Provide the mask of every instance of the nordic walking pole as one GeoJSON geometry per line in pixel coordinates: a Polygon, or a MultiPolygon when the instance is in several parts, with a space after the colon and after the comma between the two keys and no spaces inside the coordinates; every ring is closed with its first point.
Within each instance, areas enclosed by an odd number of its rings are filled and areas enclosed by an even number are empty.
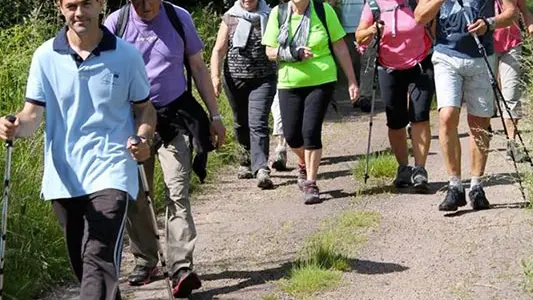
{"type": "MultiPolygon", "coordinates": [[[[147,178],[143,163],[138,161],[138,169],[141,180],[142,185],[148,205],[150,213],[152,218],[153,224],[153,228],[157,242],[159,260],[160,260],[163,272],[163,275],[166,282],[169,299],[174,299],[168,270],[162,246],[157,224],[157,221],[153,205],[153,203],[147,178]]],[[[130,141],[132,145],[138,145],[140,142],[140,137],[134,135],[130,137],[130,141]]]]}
{"type": "MultiPolygon", "coordinates": [[[[2,214],[1,218],[2,226],[1,238],[0,257],[0,300],[3,298],[3,282],[5,255],[6,243],[7,221],[8,198],[10,183],[11,159],[12,153],[13,143],[14,142],[10,139],[6,141],[6,157],[4,175],[4,183],[2,197],[2,214]]],[[[16,117],[11,115],[7,116],[7,120],[12,123],[16,122],[16,117]]]]}
{"type": "Polygon", "coordinates": [[[367,145],[366,158],[366,162],[364,178],[364,183],[366,184],[369,177],[369,160],[371,145],[371,140],[373,124],[373,118],[375,106],[375,102],[377,86],[378,76],[378,70],[379,46],[381,36],[380,25],[382,21],[377,20],[376,23],[377,32],[375,38],[376,55],[374,60],[374,64],[373,87],[370,116],[369,125],[369,129],[367,145]]]}
{"type": "MultiPolygon", "coordinates": [[[[530,164],[533,168],[533,162],[525,145],[518,129],[517,124],[514,118],[512,117],[510,109],[508,105],[503,96],[502,92],[497,83],[496,78],[488,60],[487,54],[485,48],[480,41],[478,35],[475,33],[471,33],[477,45],[479,52],[482,56],[486,65],[490,80],[495,96],[500,117],[506,137],[506,139],[509,143],[510,140],[504,118],[502,109],[501,105],[502,101],[509,116],[515,127],[515,131],[524,149],[526,155],[526,159],[530,164]]],[[[518,167],[514,154],[511,153],[511,156],[516,173],[520,191],[524,200],[527,201],[521,177],[519,172],[518,167]]],[[[463,4],[463,0],[457,0],[462,9],[463,14],[466,20],[468,25],[472,24],[472,20],[466,11],[463,4]]]]}

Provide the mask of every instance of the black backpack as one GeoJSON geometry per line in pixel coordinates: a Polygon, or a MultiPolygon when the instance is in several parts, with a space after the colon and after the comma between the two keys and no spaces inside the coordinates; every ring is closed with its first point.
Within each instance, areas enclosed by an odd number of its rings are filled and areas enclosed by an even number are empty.
{"type": "MultiPolygon", "coordinates": [[[[166,1],[162,1],[165,11],[171,23],[176,31],[182,39],[184,44],[184,57],[183,61],[186,71],[187,75],[187,90],[192,93],[192,75],[190,65],[188,60],[185,56],[186,42],[185,33],[181,22],[172,4],[166,1]]],[[[125,32],[129,20],[129,16],[131,8],[131,4],[129,3],[120,8],[119,14],[119,18],[116,26],[115,35],[122,38],[125,32]]]]}

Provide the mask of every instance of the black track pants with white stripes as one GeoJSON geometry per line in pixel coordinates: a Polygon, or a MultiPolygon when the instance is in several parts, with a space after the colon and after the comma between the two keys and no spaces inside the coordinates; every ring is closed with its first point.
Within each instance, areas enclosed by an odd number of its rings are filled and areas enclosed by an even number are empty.
{"type": "Polygon", "coordinates": [[[52,205],[64,232],[70,261],[72,269],[81,284],[80,300],[116,300],[121,299],[119,289],[119,274],[125,218],[129,198],[127,193],[119,190],[107,189],[91,194],[73,198],[52,200],[52,205]]]}

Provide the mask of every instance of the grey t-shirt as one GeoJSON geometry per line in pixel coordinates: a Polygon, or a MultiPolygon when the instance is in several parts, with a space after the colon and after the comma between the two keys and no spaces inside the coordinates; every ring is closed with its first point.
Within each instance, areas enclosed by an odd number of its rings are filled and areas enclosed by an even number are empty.
{"type": "MultiPolygon", "coordinates": [[[[451,56],[463,58],[475,58],[483,56],[479,52],[477,45],[472,35],[467,32],[467,22],[463,13],[463,9],[456,0],[447,0],[441,7],[437,18],[435,51],[451,56]]],[[[487,18],[495,15],[494,0],[463,0],[466,13],[470,16],[472,21],[479,17],[487,18]]],[[[489,32],[484,35],[479,37],[481,42],[485,48],[488,55],[494,54],[494,41],[492,32],[489,32]]]]}

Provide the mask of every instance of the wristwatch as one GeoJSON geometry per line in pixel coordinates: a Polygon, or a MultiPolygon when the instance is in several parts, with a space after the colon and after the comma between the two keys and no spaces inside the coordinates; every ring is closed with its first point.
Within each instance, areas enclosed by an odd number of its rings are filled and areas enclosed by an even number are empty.
{"type": "Polygon", "coordinates": [[[152,139],[142,135],[141,135],[138,137],[142,140],[147,143],[150,148],[153,146],[153,141],[152,139]]]}
{"type": "Polygon", "coordinates": [[[214,114],[216,115],[212,115],[211,118],[212,121],[217,120],[221,120],[223,119],[222,115],[218,114],[214,114]]]}
{"type": "Polygon", "coordinates": [[[489,31],[494,31],[496,29],[495,18],[496,17],[490,17],[485,19],[489,31]]]}

